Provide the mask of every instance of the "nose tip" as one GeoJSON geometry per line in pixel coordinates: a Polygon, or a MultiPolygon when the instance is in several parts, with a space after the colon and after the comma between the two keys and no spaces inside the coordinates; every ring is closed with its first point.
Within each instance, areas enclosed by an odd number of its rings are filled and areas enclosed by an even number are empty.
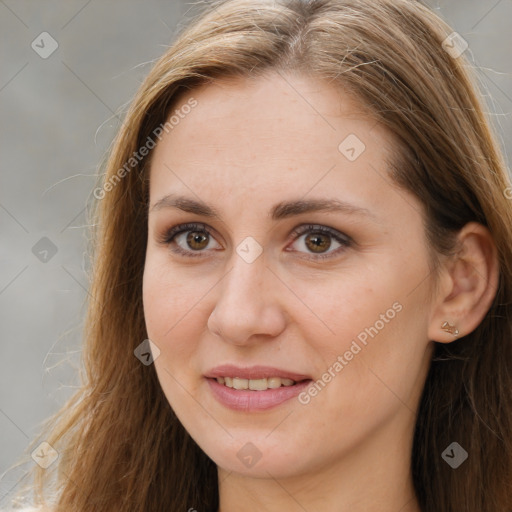
{"type": "Polygon", "coordinates": [[[238,346],[252,345],[259,342],[263,339],[267,340],[277,337],[283,329],[283,322],[280,317],[267,309],[266,311],[256,315],[249,316],[233,312],[228,315],[214,311],[210,317],[208,323],[209,330],[225,342],[238,346]]]}
{"type": "Polygon", "coordinates": [[[269,282],[277,279],[269,272],[261,258],[251,263],[239,259],[225,277],[221,285],[218,289],[218,294],[212,311],[208,320],[208,329],[226,342],[236,345],[252,344],[262,337],[267,338],[276,336],[285,328],[285,315],[278,302],[275,292],[270,293],[267,287],[269,282]]]}

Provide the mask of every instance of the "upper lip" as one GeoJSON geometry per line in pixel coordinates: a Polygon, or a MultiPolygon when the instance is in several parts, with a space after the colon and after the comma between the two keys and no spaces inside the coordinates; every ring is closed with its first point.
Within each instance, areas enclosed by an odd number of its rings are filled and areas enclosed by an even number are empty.
{"type": "Polygon", "coordinates": [[[297,382],[304,380],[311,379],[309,375],[300,374],[286,370],[268,366],[257,365],[259,366],[242,367],[230,364],[225,364],[213,368],[206,373],[205,377],[209,378],[226,377],[235,377],[247,379],[259,379],[275,377],[287,378],[297,382]]]}

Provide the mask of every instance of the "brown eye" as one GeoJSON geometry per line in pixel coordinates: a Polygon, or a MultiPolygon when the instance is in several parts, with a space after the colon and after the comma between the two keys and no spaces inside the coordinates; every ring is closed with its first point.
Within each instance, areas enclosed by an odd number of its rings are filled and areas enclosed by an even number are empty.
{"type": "Polygon", "coordinates": [[[191,249],[195,250],[199,250],[204,249],[208,245],[209,239],[209,234],[204,234],[198,231],[190,231],[186,238],[186,242],[191,249]]]}
{"type": "MultiPolygon", "coordinates": [[[[204,249],[207,249],[211,242],[215,240],[208,229],[203,224],[182,224],[172,228],[166,233],[161,242],[166,245],[173,246],[171,250],[178,254],[191,257],[199,257],[208,252],[204,249]]],[[[217,248],[221,246],[217,244],[217,248]]]]}
{"type": "Polygon", "coordinates": [[[305,237],[305,245],[313,252],[321,253],[328,249],[331,245],[331,241],[330,241],[329,237],[324,234],[311,234],[305,237]]]}
{"type": "Polygon", "coordinates": [[[303,225],[295,229],[293,233],[295,239],[294,243],[304,247],[305,251],[300,250],[297,252],[304,252],[318,255],[316,256],[311,256],[310,260],[330,258],[344,251],[352,245],[353,241],[349,236],[327,227],[318,225],[303,225]],[[333,251],[327,252],[332,246],[334,240],[335,245],[333,251]],[[305,235],[304,239],[301,241],[303,235],[305,235]]]}

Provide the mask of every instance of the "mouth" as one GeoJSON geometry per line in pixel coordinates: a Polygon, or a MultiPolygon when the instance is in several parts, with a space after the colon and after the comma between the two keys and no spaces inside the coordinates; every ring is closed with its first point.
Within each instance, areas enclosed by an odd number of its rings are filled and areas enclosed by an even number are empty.
{"type": "Polygon", "coordinates": [[[296,396],[313,381],[309,376],[275,368],[260,366],[255,366],[248,368],[242,368],[231,365],[224,365],[213,369],[205,375],[213,396],[223,405],[234,410],[247,412],[270,409],[283,403],[296,396]]]}
{"type": "Polygon", "coordinates": [[[299,382],[303,382],[308,379],[297,381],[287,378],[275,377],[256,379],[250,379],[235,377],[222,376],[215,379],[218,383],[234,390],[241,390],[264,391],[270,389],[277,389],[281,387],[288,387],[296,385],[299,382]]]}

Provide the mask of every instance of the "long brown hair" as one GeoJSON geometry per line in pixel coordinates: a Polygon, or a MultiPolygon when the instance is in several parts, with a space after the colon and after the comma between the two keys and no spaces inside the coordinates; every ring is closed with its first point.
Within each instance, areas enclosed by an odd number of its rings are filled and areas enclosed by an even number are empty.
{"type": "Polygon", "coordinates": [[[511,512],[512,503],[512,209],[505,192],[509,186],[504,159],[483,108],[477,77],[465,56],[452,55],[442,43],[454,30],[420,2],[411,0],[216,0],[184,29],[148,75],[134,99],[109,155],[101,196],[92,212],[95,248],[84,344],[82,387],[53,419],[44,437],[60,454],[59,462],[46,470],[36,469],[36,498],[50,497],[56,512],[179,511],[195,509],[216,512],[218,505],[217,466],[198,447],[177,420],[160,387],[153,365],[142,365],[133,351],[147,337],[142,309],[142,279],[147,238],[147,176],[149,156],[118,172],[169,116],[179,94],[216,78],[257,76],[269,70],[291,71],[331,81],[355,97],[394,136],[396,147],[389,174],[396,183],[415,194],[425,206],[425,228],[434,253],[447,253],[453,248],[454,234],[472,220],[488,227],[498,248],[500,272],[499,287],[491,308],[477,330],[450,344],[437,343],[418,412],[411,465],[418,500],[423,512],[511,512]],[[441,457],[443,450],[455,440],[470,454],[466,462],[454,471],[441,457]]]}

